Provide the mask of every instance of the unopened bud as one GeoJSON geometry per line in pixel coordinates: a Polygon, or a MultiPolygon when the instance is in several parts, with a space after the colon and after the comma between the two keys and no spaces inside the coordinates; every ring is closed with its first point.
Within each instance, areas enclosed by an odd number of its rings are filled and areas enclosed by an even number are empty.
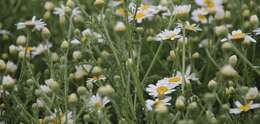
{"type": "Polygon", "coordinates": [[[196,52],[192,54],[192,58],[194,59],[198,59],[200,56],[201,55],[197,52],[196,52]]]}
{"type": "Polygon", "coordinates": [[[185,97],[183,96],[179,96],[176,100],[175,105],[177,109],[183,109],[185,106],[185,97]]]}
{"type": "Polygon", "coordinates": [[[71,93],[73,94],[70,94],[68,98],[68,102],[71,104],[75,104],[76,103],[78,99],[76,94],[75,93],[71,93]]]}
{"type": "Polygon", "coordinates": [[[118,21],[114,28],[115,31],[118,32],[124,32],[126,29],[126,27],[124,23],[120,21],[119,23],[118,21]]]}
{"type": "Polygon", "coordinates": [[[222,67],[220,71],[223,76],[228,77],[233,77],[238,76],[238,74],[236,70],[230,65],[226,65],[222,67]]]}
{"type": "Polygon", "coordinates": [[[214,80],[210,80],[208,84],[208,88],[211,90],[215,90],[217,86],[217,82],[214,80]]]}
{"type": "Polygon", "coordinates": [[[238,60],[236,55],[233,55],[229,57],[228,63],[234,67],[237,63],[237,59],[238,60]]]}
{"type": "Polygon", "coordinates": [[[25,45],[26,41],[27,43],[27,38],[23,35],[21,35],[17,37],[16,43],[19,45],[25,45]]]}
{"type": "Polygon", "coordinates": [[[72,56],[74,60],[78,60],[81,59],[82,55],[80,51],[74,51],[72,56]]]}
{"type": "Polygon", "coordinates": [[[252,15],[250,18],[250,23],[253,27],[257,27],[259,24],[259,20],[257,16],[258,15],[252,15]]]}
{"type": "Polygon", "coordinates": [[[107,84],[107,85],[99,87],[98,89],[98,93],[102,95],[106,95],[104,96],[110,95],[115,92],[114,91],[114,90],[112,86],[107,84]]]}
{"type": "Polygon", "coordinates": [[[48,40],[50,38],[51,34],[48,28],[44,27],[42,30],[41,34],[43,39],[44,39],[48,40]]]}
{"type": "Polygon", "coordinates": [[[6,67],[6,66],[5,62],[1,59],[0,60],[0,71],[5,69],[6,67]]]}
{"type": "Polygon", "coordinates": [[[99,6],[104,4],[106,2],[103,0],[95,0],[94,5],[99,6]]]}
{"type": "Polygon", "coordinates": [[[77,93],[81,96],[86,94],[87,93],[87,89],[83,86],[81,86],[77,88],[77,93]]]}
{"type": "Polygon", "coordinates": [[[69,47],[69,43],[67,41],[63,41],[61,45],[62,46],[60,47],[64,49],[69,47]]]}

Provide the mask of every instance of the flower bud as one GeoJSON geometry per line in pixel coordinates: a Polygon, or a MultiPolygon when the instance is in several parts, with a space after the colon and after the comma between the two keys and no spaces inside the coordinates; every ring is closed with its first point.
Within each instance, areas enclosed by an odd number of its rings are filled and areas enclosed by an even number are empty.
{"type": "Polygon", "coordinates": [[[76,94],[75,93],[71,93],[73,94],[70,94],[68,98],[68,102],[71,104],[75,104],[76,103],[78,99],[76,94]]]}
{"type": "Polygon", "coordinates": [[[51,58],[53,62],[57,62],[59,59],[59,55],[55,52],[51,54],[51,58]]]}
{"type": "Polygon", "coordinates": [[[86,85],[89,90],[92,90],[93,88],[93,83],[91,82],[87,82],[87,84],[86,85]]]}
{"type": "Polygon", "coordinates": [[[247,17],[250,15],[250,10],[249,9],[245,9],[242,13],[242,16],[247,17]]]}
{"type": "Polygon", "coordinates": [[[65,49],[69,47],[69,43],[67,41],[63,41],[61,45],[61,48],[65,49]]]}
{"type": "Polygon", "coordinates": [[[196,59],[200,58],[200,54],[197,52],[196,52],[192,54],[192,58],[195,59],[196,59]]]}
{"type": "Polygon", "coordinates": [[[198,110],[198,106],[197,102],[193,102],[189,104],[187,108],[189,111],[197,111],[198,110]]]}
{"type": "Polygon", "coordinates": [[[1,57],[4,59],[7,59],[9,55],[7,54],[9,53],[3,53],[1,57]]]}
{"type": "Polygon", "coordinates": [[[137,27],[136,30],[138,33],[143,33],[144,32],[144,28],[142,27],[137,27]]]}
{"type": "Polygon", "coordinates": [[[15,44],[14,46],[13,44],[9,46],[9,53],[12,55],[16,55],[17,54],[17,50],[15,44]]]}
{"type": "Polygon", "coordinates": [[[177,109],[181,109],[185,108],[185,97],[183,96],[179,96],[176,100],[175,105],[177,109]]]}
{"type": "Polygon", "coordinates": [[[5,62],[1,59],[0,60],[0,71],[5,69],[6,67],[6,66],[5,62]]]}
{"type": "Polygon", "coordinates": [[[157,112],[160,114],[164,114],[168,112],[168,110],[167,106],[163,105],[158,105],[155,110],[157,112]]]}
{"type": "Polygon", "coordinates": [[[231,17],[231,12],[229,11],[225,11],[225,19],[230,19],[231,17]]]}
{"type": "Polygon", "coordinates": [[[108,84],[107,85],[99,87],[97,92],[102,95],[107,96],[112,94],[113,92],[114,94],[114,90],[112,86],[108,84]]]}
{"type": "Polygon", "coordinates": [[[236,55],[233,55],[229,57],[228,63],[234,67],[237,63],[237,59],[238,60],[236,55]]]}
{"type": "Polygon", "coordinates": [[[87,91],[87,89],[83,86],[81,86],[77,88],[77,93],[81,96],[86,95],[87,91]]]}
{"type": "Polygon", "coordinates": [[[107,59],[110,55],[110,53],[106,51],[102,51],[101,54],[102,58],[107,59]]]}
{"type": "Polygon", "coordinates": [[[75,60],[77,60],[81,59],[82,55],[80,51],[74,51],[72,56],[73,56],[74,61],[75,60]]]}
{"type": "Polygon", "coordinates": [[[101,67],[99,66],[94,66],[92,72],[93,75],[100,75],[103,71],[101,67]]]}
{"type": "Polygon", "coordinates": [[[234,77],[238,76],[238,74],[236,70],[230,65],[226,65],[222,67],[220,71],[223,76],[228,77],[234,77]]]}
{"type": "Polygon", "coordinates": [[[216,89],[218,84],[217,83],[215,80],[210,80],[208,84],[208,88],[211,90],[215,90],[216,89]]]}
{"type": "Polygon", "coordinates": [[[227,112],[230,108],[229,104],[222,104],[221,108],[223,110],[221,111],[227,112]]]}
{"type": "Polygon", "coordinates": [[[14,62],[8,61],[6,65],[6,71],[11,73],[15,73],[18,67],[16,67],[18,66],[13,63],[14,62]]]}
{"type": "Polygon", "coordinates": [[[16,82],[17,81],[10,76],[8,74],[7,76],[3,76],[2,83],[3,88],[6,89],[13,88],[16,82]]]}
{"type": "Polygon", "coordinates": [[[124,32],[126,29],[126,27],[124,23],[120,21],[118,22],[117,22],[116,26],[114,28],[115,31],[118,32],[124,32]]]}
{"type": "Polygon", "coordinates": [[[46,2],[45,3],[44,7],[47,11],[51,11],[54,10],[55,6],[53,3],[53,2],[48,1],[46,2]]]}
{"type": "Polygon", "coordinates": [[[258,15],[252,15],[250,18],[250,23],[253,27],[257,27],[259,24],[259,20],[257,16],[258,15]]]}
{"type": "Polygon", "coordinates": [[[44,13],[43,18],[44,20],[48,20],[50,18],[51,14],[52,13],[48,11],[44,13]]]}
{"type": "Polygon", "coordinates": [[[176,55],[174,50],[171,50],[170,52],[170,56],[171,60],[175,60],[176,59],[176,55]]]}
{"type": "Polygon", "coordinates": [[[128,67],[131,67],[133,64],[133,59],[129,58],[126,63],[127,68],[128,67]]]}
{"type": "Polygon", "coordinates": [[[100,6],[106,3],[105,2],[104,0],[95,0],[94,5],[96,6],[100,6]]]}
{"type": "Polygon", "coordinates": [[[67,0],[66,5],[67,6],[71,8],[72,8],[76,5],[75,4],[73,0],[67,0]]]}
{"type": "Polygon", "coordinates": [[[82,24],[80,23],[84,22],[84,18],[82,16],[78,15],[74,17],[73,20],[74,20],[76,24],[82,24]]]}
{"type": "Polygon", "coordinates": [[[22,45],[22,46],[26,44],[27,40],[27,38],[23,35],[21,35],[17,37],[16,42],[18,45],[22,45]]]}
{"type": "Polygon", "coordinates": [[[216,99],[216,94],[212,93],[206,93],[204,96],[204,101],[209,105],[213,105],[215,103],[216,99]]]}
{"type": "Polygon", "coordinates": [[[48,40],[50,38],[51,34],[48,28],[44,27],[42,30],[41,34],[43,39],[48,40]]]}
{"type": "Polygon", "coordinates": [[[215,29],[216,36],[217,34],[218,36],[226,34],[228,31],[227,27],[223,25],[219,26],[216,26],[215,29]]]}
{"type": "Polygon", "coordinates": [[[66,20],[65,16],[59,16],[59,22],[61,26],[64,26],[66,20]]]}
{"type": "Polygon", "coordinates": [[[227,50],[232,48],[234,46],[232,44],[228,42],[224,42],[222,45],[222,49],[226,49],[227,50]]]}

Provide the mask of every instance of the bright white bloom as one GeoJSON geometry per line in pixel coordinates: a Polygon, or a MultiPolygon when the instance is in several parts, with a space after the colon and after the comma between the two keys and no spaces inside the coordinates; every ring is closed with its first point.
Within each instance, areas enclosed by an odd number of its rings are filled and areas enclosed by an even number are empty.
{"type": "Polygon", "coordinates": [[[234,32],[233,30],[231,34],[228,34],[227,38],[222,39],[221,42],[223,42],[229,40],[245,40],[250,41],[256,43],[256,40],[254,39],[250,36],[240,30],[234,30],[234,32]]]}
{"type": "Polygon", "coordinates": [[[103,75],[95,75],[90,78],[87,78],[89,79],[85,82],[89,82],[94,83],[98,81],[102,81],[106,80],[106,77],[103,75]]]}
{"type": "Polygon", "coordinates": [[[2,83],[4,85],[11,85],[15,84],[16,80],[14,79],[9,75],[5,76],[3,76],[2,83]]]}
{"type": "Polygon", "coordinates": [[[98,110],[103,109],[101,108],[105,107],[106,104],[110,102],[110,101],[107,97],[103,97],[103,98],[98,94],[91,96],[90,101],[89,102],[91,106],[98,110]]]}
{"type": "Polygon", "coordinates": [[[147,90],[148,94],[154,97],[158,97],[160,96],[169,94],[175,91],[174,88],[177,86],[167,84],[165,83],[157,83],[156,85],[152,84],[149,84],[147,88],[146,87],[146,92],[147,90]]]}
{"type": "MultiPolygon", "coordinates": [[[[184,75],[179,71],[177,71],[175,77],[178,76],[179,77],[183,75],[185,79],[185,82],[197,81],[200,79],[198,78],[197,78],[195,73],[192,73],[191,68],[192,67],[188,66],[184,75]]],[[[184,81],[183,79],[182,82],[184,81]]]]}
{"type": "Polygon", "coordinates": [[[54,124],[58,123],[57,120],[61,120],[60,121],[61,124],[65,124],[66,119],[66,115],[68,120],[66,121],[73,121],[73,113],[70,111],[65,113],[60,110],[55,109],[55,111],[50,117],[50,121],[54,123],[54,124]]]}
{"type": "Polygon", "coordinates": [[[33,16],[32,20],[26,21],[24,22],[20,22],[16,24],[18,30],[23,29],[27,27],[33,27],[33,29],[35,29],[39,31],[45,27],[46,25],[46,23],[41,20],[43,19],[36,20],[36,16],[33,16]]]}
{"type": "Polygon", "coordinates": [[[65,16],[66,10],[65,11],[65,7],[62,3],[60,6],[61,7],[58,7],[54,8],[54,12],[52,12],[56,15],[63,16],[65,16]]]}
{"type": "Polygon", "coordinates": [[[250,100],[254,100],[257,96],[259,92],[258,91],[257,87],[253,87],[251,88],[250,88],[245,97],[246,97],[246,99],[250,100]]]}
{"type": "Polygon", "coordinates": [[[252,31],[257,35],[260,35],[260,28],[258,28],[252,31]]]}
{"type": "Polygon", "coordinates": [[[73,17],[78,16],[81,12],[78,7],[77,7],[73,9],[72,12],[71,17],[73,17]]]}
{"type": "Polygon", "coordinates": [[[173,13],[175,15],[180,16],[184,16],[188,15],[191,9],[191,5],[176,5],[178,6],[174,6],[173,13]]]}
{"type": "Polygon", "coordinates": [[[222,0],[195,0],[196,4],[197,4],[205,8],[210,12],[214,12],[223,8],[222,4],[222,0]]]}
{"type": "Polygon", "coordinates": [[[150,111],[155,110],[155,111],[161,106],[172,105],[169,103],[171,99],[171,97],[166,97],[166,98],[161,100],[159,99],[152,100],[150,99],[146,100],[146,108],[150,111]]]}
{"type": "Polygon", "coordinates": [[[194,10],[192,13],[192,20],[196,22],[199,22],[203,24],[206,24],[208,21],[207,17],[206,17],[208,13],[208,11],[203,8],[201,8],[194,10]]]}
{"type": "Polygon", "coordinates": [[[166,29],[160,33],[155,36],[155,40],[157,41],[172,40],[172,41],[176,39],[181,37],[180,33],[181,31],[181,29],[180,28],[176,28],[173,30],[168,30],[166,29]]]}
{"type": "Polygon", "coordinates": [[[74,38],[74,39],[70,41],[71,44],[76,45],[81,44],[81,43],[78,39],[74,38]]]}
{"type": "Polygon", "coordinates": [[[154,15],[158,13],[160,11],[157,8],[157,6],[154,6],[148,3],[141,4],[136,13],[135,14],[135,6],[136,6],[133,2],[131,6],[131,4],[129,5],[131,14],[129,14],[129,20],[132,21],[136,20],[138,24],[139,23],[143,23],[141,22],[145,19],[151,19],[154,15]],[[134,7],[132,7],[133,5],[134,7]]]}
{"type": "Polygon", "coordinates": [[[52,47],[52,44],[40,44],[36,47],[33,47],[31,52],[32,56],[33,57],[34,57],[43,53],[52,47]]]}
{"type": "Polygon", "coordinates": [[[260,108],[260,104],[256,103],[257,104],[253,104],[252,100],[250,103],[243,105],[238,101],[235,101],[235,104],[237,108],[233,108],[229,110],[229,113],[234,114],[238,114],[242,112],[246,112],[252,109],[260,108]]]}

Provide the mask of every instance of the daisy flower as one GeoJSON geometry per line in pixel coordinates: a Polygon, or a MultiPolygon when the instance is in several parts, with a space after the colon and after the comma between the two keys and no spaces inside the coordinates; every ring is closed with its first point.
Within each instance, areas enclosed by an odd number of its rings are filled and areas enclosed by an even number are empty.
{"type": "Polygon", "coordinates": [[[186,70],[185,74],[180,73],[182,72],[178,71],[176,72],[176,76],[174,77],[178,76],[176,77],[182,77],[182,74],[184,78],[184,80],[182,80],[182,83],[185,79],[185,82],[197,81],[200,79],[197,78],[195,73],[192,73],[191,68],[189,65],[186,70]]]}
{"type": "Polygon", "coordinates": [[[244,105],[239,102],[240,101],[235,101],[235,104],[237,108],[233,108],[229,110],[229,113],[234,114],[238,114],[242,112],[246,112],[252,109],[260,108],[260,104],[256,103],[257,104],[253,104],[252,100],[250,103],[246,104],[244,104],[244,105]]]}
{"type": "Polygon", "coordinates": [[[88,78],[89,79],[85,82],[90,82],[94,83],[98,81],[102,81],[106,80],[106,77],[103,75],[93,75],[92,77],[88,78]]]}
{"type": "Polygon", "coordinates": [[[159,99],[152,100],[150,99],[146,100],[146,108],[150,111],[155,110],[155,111],[161,106],[172,105],[169,103],[171,99],[171,97],[166,97],[166,98],[161,100],[159,99]]]}
{"type": "Polygon", "coordinates": [[[45,27],[46,25],[46,23],[41,20],[43,19],[36,20],[36,16],[33,16],[33,18],[31,20],[23,22],[20,22],[16,24],[18,30],[23,29],[27,27],[33,27],[33,29],[35,29],[39,31],[45,27]]]}
{"type": "Polygon", "coordinates": [[[98,94],[91,96],[90,101],[89,102],[91,106],[98,110],[103,109],[101,108],[105,107],[106,104],[110,102],[110,101],[107,97],[103,97],[103,98],[98,94]]]}
{"type": "Polygon", "coordinates": [[[173,14],[177,16],[181,16],[182,17],[188,15],[191,9],[191,5],[176,5],[178,6],[174,6],[173,10],[173,14]]]}
{"type": "Polygon", "coordinates": [[[65,16],[66,12],[66,9],[64,5],[62,4],[61,3],[60,7],[55,7],[54,10],[53,14],[60,16],[65,16]]]}
{"type": "Polygon", "coordinates": [[[176,90],[172,89],[176,87],[175,86],[164,83],[157,83],[156,85],[152,84],[148,85],[148,89],[147,87],[146,90],[148,93],[150,95],[154,97],[157,97],[169,94],[173,92],[174,91],[176,90]]]}
{"type": "Polygon", "coordinates": [[[249,100],[253,100],[257,97],[258,93],[258,91],[257,87],[252,87],[252,89],[251,87],[245,96],[245,98],[249,100]]]}
{"type": "Polygon", "coordinates": [[[191,17],[193,21],[203,23],[201,24],[206,24],[208,22],[207,17],[206,17],[208,13],[207,10],[204,9],[204,8],[200,8],[195,10],[192,12],[192,17],[191,17]]]}
{"type": "Polygon", "coordinates": [[[181,37],[180,33],[181,31],[181,29],[180,28],[176,28],[173,30],[168,30],[166,29],[160,33],[155,36],[155,40],[158,41],[171,40],[172,41],[176,39],[181,37]]]}
{"type": "Polygon", "coordinates": [[[222,0],[195,0],[196,4],[200,5],[200,6],[204,7],[210,12],[214,12],[223,8],[222,4],[222,0]]]}
{"type": "Polygon", "coordinates": [[[72,12],[71,17],[74,17],[79,15],[80,13],[81,15],[81,10],[80,12],[79,7],[77,7],[73,9],[72,12]]]}
{"type": "Polygon", "coordinates": [[[256,40],[254,39],[250,36],[240,30],[234,30],[234,32],[233,30],[231,34],[228,34],[227,38],[222,39],[221,42],[223,42],[229,40],[246,40],[256,43],[256,40]]]}
{"type": "Polygon", "coordinates": [[[32,47],[32,52],[31,50],[32,57],[34,57],[43,53],[47,50],[51,48],[52,46],[52,44],[40,44],[36,47],[32,47]]]}

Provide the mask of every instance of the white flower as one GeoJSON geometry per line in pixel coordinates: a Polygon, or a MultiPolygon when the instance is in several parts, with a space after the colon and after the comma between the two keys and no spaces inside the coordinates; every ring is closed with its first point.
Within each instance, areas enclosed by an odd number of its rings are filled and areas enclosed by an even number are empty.
{"type": "Polygon", "coordinates": [[[36,47],[33,47],[31,52],[32,56],[33,57],[34,57],[43,53],[47,50],[51,48],[52,46],[52,44],[40,44],[36,47]]]}
{"type": "Polygon", "coordinates": [[[177,5],[179,6],[174,6],[173,13],[175,15],[180,16],[184,16],[188,15],[191,9],[191,5],[177,5]]]}
{"type": "Polygon", "coordinates": [[[156,83],[156,85],[152,84],[149,84],[147,88],[146,87],[146,92],[147,90],[148,94],[154,97],[158,97],[160,96],[169,94],[173,92],[174,90],[175,92],[174,88],[177,86],[167,84],[165,83],[156,83]]]}
{"type": "Polygon", "coordinates": [[[172,105],[168,102],[171,100],[171,97],[166,97],[166,98],[161,100],[159,99],[152,100],[150,99],[146,100],[146,108],[150,111],[155,110],[155,111],[161,106],[172,105]]]}
{"type": "Polygon", "coordinates": [[[135,14],[135,10],[131,11],[131,14],[129,14],[129,21],[133,21],[136,20],[138,24],[139,23],[143,23],[141,22],[145,19],[151,19],[151,17],[152,17],[159,12],[159,11],[156,6],[151,5],[147,3],[143,4],[142,3],[135,14]]]}
{"type": "Polygon", "coordinates": [[[181,30],[180,28],[176,28],[173,30],[168,30],[166,29],[160,33],[155,36],[155,40],[158,41],[170,40],[174,40],[181,37],[182,36],[178,34],[182,31],[181,30]]]}
{"type": "Polygon", "coordinates": [[[103,109],[101,108],[105,107],[106,104],[110,102],[110,101],[107,97],[103,97],[103,98],[98,94],[91,96],[90,101],[89,102],[91,106],[98,110],[103,109]]]}
{"type": "Polygon", "coordinates": [[[246,112],[252,109],[260,108],[260,104],[256,103],[257,104],[253,104],[252,100],[250,103],[243,105],[238,101],[235,101],[235,104],[237,108],[233,108],[229,110],[229,113],[234,114],[238,114],[242,112],[246,112]]]}
{"type": "Polygon", "coordinates": [[[257,35],[260,35],[260,28],[258,28],[252,31],[257,35]]]}
{"type": "Polygon", "coordinates": [[[258,91],[257,87],[253,87],[251,88],[250,88],[245,97],[246,97],[246,99],[250,100],[254,100],[257,96],[258,95],[258,91]]]}
{"type": "Polygon", "coordinates": [[[208,14],[207,10],[204,9],[204,8],[200,8],[195,10],[192,12],[192,20],[196,22],[200,22],[200,23],[204,24],[208,22],[206,15],[208,14]]]}
{"type": "Polygon", "coordinates": [[[9,75],[5,76],[3,76],[2,83],[4,85],[11,85],[15,84],[16,80],[14,79],[9,75]]]}
{"type": "Polygon", "coordinates": [[[81,43],[78,39],[74,38],[74,39],[70,41],[71,44],[76,45],[81,44],[81,43]]]}
{"type": "Polygon", "coordinates": [[[65,6],[61,4],[60,7],[56,7],[54,8],[54,12],[52,12],[56,15],[63,16],[65,16],[66,10],[65,11],[65,6]]]}
{"type": "Polygon", "coordinates": [[[45,93],[48,93],[52,90],[46,85],[40,85],[40,90],[45,93]]]}
{"type": "Polygon", "coordinates": [[[23,29],[27,27],[33,27],[33,29],[35,29],[39,31],[45,27],[46,25],[46,23],[41,20],[43,19],[36,20],[36,18],[37,17],[33,16],[32,20],[27,21],[23,22],[20,22],[16,24],[18,30],[23,29]]]}
{"type": "Polygon", "coordinates": [[[245,40],[250,41],[256,43],[256,40],[254,39],[250,36],[240,30],[234,30],[234,32],[233,30],[231,34],[228,34],[227,38],[222,39],[221,42],[223,42],[229,40],[245,40]]]}
{"type": "Polygon", "coordinates": [[[78,7],[77,7],[73,9],[72,12],[71,17],[73,17],[78,16],[81,12],[78,7]]]}
{"type": "Polygon", "coordinates": [[[222,0],[195,0],[196,4],[200,5],[200,6],[204,7],[210,12],[214,12],[223,8],[222,4],[222,0]]]}
{"type": "Polygon", "coordinates": [[[90,78],[87,78],[89,79],[85,82],[89,82],[94,83],[98,81],[102,81],[106,80],[106,77],[103,75],[94,75],[90,78]]]}
{"type": "MultiPolygon", "coordinates": [[[[184,75],[185,81],[186,82],[194,81],[198,81],[200,79],[198,78],[197,78],[195,73],[192,73],[191,68],[192,67],[188,66],[184,75]]],[[[183,74],[179,71],[177,71],[176,74],[176,76],[182,76],[183,74]]],[[[183,79],[182,81],[184,81],[183,79]]]]}

